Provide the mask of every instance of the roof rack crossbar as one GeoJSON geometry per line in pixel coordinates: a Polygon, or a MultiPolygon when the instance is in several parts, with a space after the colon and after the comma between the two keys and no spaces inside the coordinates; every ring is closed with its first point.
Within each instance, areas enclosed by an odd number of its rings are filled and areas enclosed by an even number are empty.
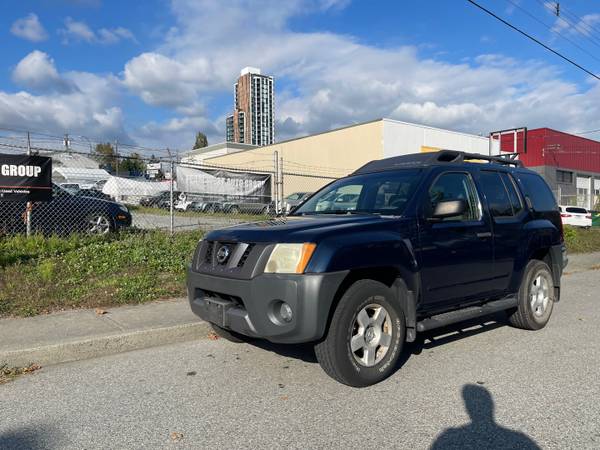
{"type": "Polygon", "coordinates": [[[472,160],[484,160],[500,164],[508,165],[512,165],[518,167],[523,167],[523,162],[517,159],[518,155],[517,153],[513,153],[504,155],[486,155],[471,153],[463,153],[463,161],[472,160]]]}

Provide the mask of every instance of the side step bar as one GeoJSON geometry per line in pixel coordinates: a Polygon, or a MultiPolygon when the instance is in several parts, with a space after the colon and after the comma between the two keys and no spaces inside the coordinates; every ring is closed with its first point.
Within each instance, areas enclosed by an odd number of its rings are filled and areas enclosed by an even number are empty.
{"type": "Polygon", "coordinates": [[[516,297],[509,297],[493,301],[480,306],[470,307],[441,314],[432,316],[421,321],[417,322],[417,331],[422,332],[479,317],[495,313],[504,310],[518,306],[518,300],[516,297]]]}

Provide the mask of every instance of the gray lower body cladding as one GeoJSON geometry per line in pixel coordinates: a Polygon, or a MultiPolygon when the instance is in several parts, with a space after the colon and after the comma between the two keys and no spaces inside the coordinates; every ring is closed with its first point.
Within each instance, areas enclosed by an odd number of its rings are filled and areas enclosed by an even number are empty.
{"type": "Polygon", "coordinates": [[[338,289],[348,272],[346,271],[316,274],[263,274],[249,280],[234,279],[199,273],[189,269],[187,279],[188,295],[192,311],[202,319],[247,336],[263,338],[273,342],[284,343],[294,343],[309,342],[321,339],[324,335],[332,302],[338,289]],[[278,316],[281,302],[287,303],[292,311],[292,318],[288,323],[278,316]]]}

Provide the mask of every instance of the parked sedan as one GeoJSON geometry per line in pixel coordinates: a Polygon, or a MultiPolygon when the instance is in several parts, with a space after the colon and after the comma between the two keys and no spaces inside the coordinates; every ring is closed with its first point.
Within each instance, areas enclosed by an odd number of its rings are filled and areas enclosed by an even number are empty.
{"type": "Polygon", "coordinates": [[[566,206],[560,205],[559,207],[563,224],[581,227],[592,227],[592,213],[586,209],[581,207],[570,206],[566,206]]]}
{"type": "Polygon", "coordinates": [[[242,213],[249,214],[269,214],[271,208],[269,203],[264,203],[257,199],[249,199],[242,199],[238,201],[228,201],[222,203],[222,208],[223,212],[233,214],[238,214],[242,213]]]}
{"type": "MultiPolygon", "coordinates": [[[[169,209],[170,207],[170,201],[171,195],[170,191],[163,191],[159,193],[148,197],[141,198],[140,203],[141,206],[151,207],[155,207],[169,209]]],[[[173,191],[173,198],[177,201],[181,192],[177,191],[173,191]]]]}
{"type": "MultiPolygon", "coordinates": [[[[54,234],[65,235],[72,233],[105,234],[131,225],[132,218],[127,208],[121,204],[96,198],[75,195],[57,185],[53,185],[53,199],[48,202],[34,202],[31,214],[31,227],[33,232],[48,235],[54,234]]],[[[25,218],[26,202],[16,202],[0,201],[0,233],[14,234],[24,232],[26,228],[25,218]]]]}

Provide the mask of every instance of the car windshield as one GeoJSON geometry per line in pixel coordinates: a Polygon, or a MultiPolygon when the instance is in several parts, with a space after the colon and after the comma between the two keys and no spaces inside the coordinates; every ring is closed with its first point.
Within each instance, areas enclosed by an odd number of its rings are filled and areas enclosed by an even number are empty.
{"type": "Polygon", "coordinates": [[[335,181],[321,190],[296,210],[293,215],[344,214],[368,214],[401,215],[413,193],[421,174],[421,170],[401,170],[397,171],[353,176],[335,181]]]}

